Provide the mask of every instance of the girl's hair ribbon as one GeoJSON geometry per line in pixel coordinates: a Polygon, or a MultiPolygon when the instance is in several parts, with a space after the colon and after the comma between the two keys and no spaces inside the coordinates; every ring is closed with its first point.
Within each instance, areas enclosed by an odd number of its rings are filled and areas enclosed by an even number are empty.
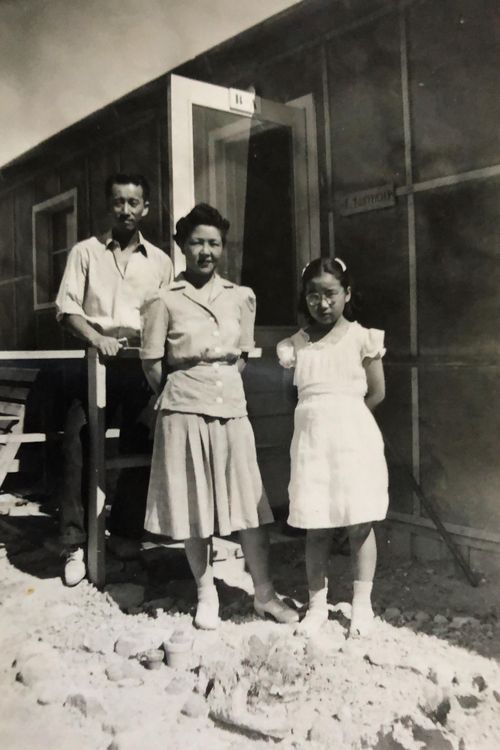
{"type": "Polygon", "coordinates": [[[342,269],[343,272],[345,273],[347,269],[347,267],[345,263],[341,258],[335,256],[334,261],[338,263],[342,269]]]}

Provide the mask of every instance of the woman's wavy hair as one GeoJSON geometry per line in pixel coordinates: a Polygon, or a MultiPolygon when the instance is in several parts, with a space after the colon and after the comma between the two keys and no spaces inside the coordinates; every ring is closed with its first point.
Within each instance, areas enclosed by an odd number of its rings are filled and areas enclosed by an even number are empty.
{"type": "Polygon", "coordinates": [[[314,260],[307,264],[302,273],[302,280],[299,298],[298,307],[299,312],[303,314],[310,323],[314,322],[307,305],[306,297],[309,282],[318,277],[324,273],[330,274],[336,278],[346,292],[351,288],[351,300],[347,302],[343,313],[348,320],[355,320],[355,309],[357,305],[353,303],[353,293],[352,284],[349,272],[344,262],[337,258],[321,257],[314,260]]]}
{"type": "Polygon", "coordinates": [[[221,215],[217,209],[205,203],[199,203],[185,216],[178,220],[176,224],[176,231],[173,237],[178,246],[182,249],[193,230],[200,225],[212,226],[218,229],[221,235],[222,244],[225,245],[228,231],[231,223],[221,215]]]}

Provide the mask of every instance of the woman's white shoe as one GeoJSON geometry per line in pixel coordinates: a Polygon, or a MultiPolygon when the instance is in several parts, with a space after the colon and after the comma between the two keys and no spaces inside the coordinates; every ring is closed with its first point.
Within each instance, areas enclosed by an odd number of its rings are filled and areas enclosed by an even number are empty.
{"type": "Polygon", "coordinates": [[[258,616],[264,618],[268,615],[275,619],[278,622],[284,624],[289,624],[298,622],[299,616],[296,610],[293,609],[285,604],[275,594],[266,602],[260,602],[254,597],[254,610],[258,616]]]}

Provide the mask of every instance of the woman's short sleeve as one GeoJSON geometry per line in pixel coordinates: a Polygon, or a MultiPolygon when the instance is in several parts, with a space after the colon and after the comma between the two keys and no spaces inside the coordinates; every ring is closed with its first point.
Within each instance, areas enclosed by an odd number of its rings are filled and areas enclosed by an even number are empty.
{"type": "Polygon", "coordinates": [[[256,309],[256,299],[252,290],[248,287],[239,287],[241,302],[240,334],[239,347],[242,352],[247,352],[252,351],[255,347],[254,333],[256,309]]]}
{"type": "Polygon", "coordinates": [[[167,306],[161,296],[155,296],[145,303],[141,310],[141,335],[142,343],[140,354],[140,359],[160,359],[164,356],[165,350],[165,344],[167,336],[169,319],[167,306]]]}
{"type": "Polygon", "coordinates": [[[363,336],[361,348],[361,355],[362,359],[367,358],[380,358],[384,356],[386,352],[384,341],[385,332],[378,329],[363,329],[363,336]]]}
{"type": "Polygon", "coordinates": [[[286,369],[289,369],[295,366],[296,362],[296,356],[294,344],[291,338],[287,338],[278,343],[276,349],[280,365],[286,369]]]}

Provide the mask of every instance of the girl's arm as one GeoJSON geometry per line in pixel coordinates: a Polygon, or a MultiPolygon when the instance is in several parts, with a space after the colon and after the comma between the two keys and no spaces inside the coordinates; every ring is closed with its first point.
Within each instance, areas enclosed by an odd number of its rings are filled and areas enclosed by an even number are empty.
{"type": "Polygon", "coordinates": [[[377,405],[381,403],[385,397],[385,380],[382,359],[378,357],[376,358],[365,358],[363,361],[363,367],[365,368],[367,383],[367,392],[365,396],[365,403],[372,412],[377,405]]]}
{"type": "Polygon", "coordinates": [[[162,358],[157,359],[146,359],[142,360],[142,365],[144,373],[148,383],[156,396],[160,393],[162,382],[162,358]]]}

